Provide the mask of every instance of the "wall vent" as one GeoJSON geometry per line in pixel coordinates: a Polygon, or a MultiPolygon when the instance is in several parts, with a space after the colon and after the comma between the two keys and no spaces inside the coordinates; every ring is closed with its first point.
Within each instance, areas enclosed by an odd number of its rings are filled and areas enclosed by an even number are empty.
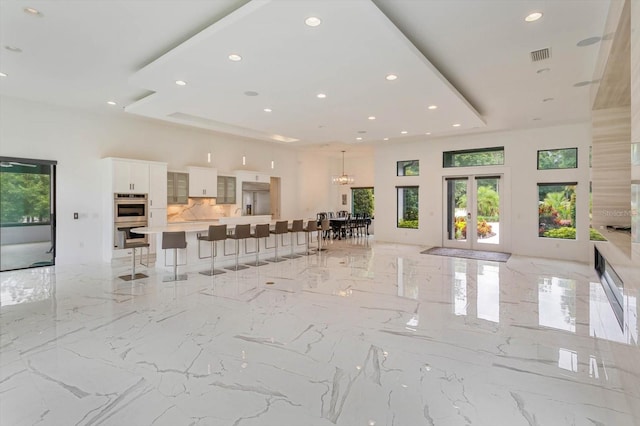
{"type": "Polygon", "coordinates": [[[531,52],[531,58],[532,62],[536,62],[548,59],[550,58],[550,49],[548,48],[543,48],[545,49],[541,49],[534,51],[531,52]]]}

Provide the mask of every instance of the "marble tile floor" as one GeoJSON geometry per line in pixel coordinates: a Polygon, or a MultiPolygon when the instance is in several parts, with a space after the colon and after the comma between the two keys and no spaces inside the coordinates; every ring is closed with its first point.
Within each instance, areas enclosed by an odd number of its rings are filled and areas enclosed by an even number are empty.
{"type": "Polygon", "coordinates": [[[315,425],[377,426],[466,425],[508,426],[603,425],[640,425],[640,351],[638,347],[637,294],[626,295],[627,314],[623,330],[616,320],[594,272],[585,264],[512,256],[507,264],[420,254],[426,247],[385,244],[362,239],[331,242],[325,253],[211,277],[189,270],[188,281],[167,284],[151,269],[149,278],[127,283],[116,278],[128,269],[104,264],[53,267],[1,273],[0,340],[0,425],[141,425],[308,426],[315,425]]]}

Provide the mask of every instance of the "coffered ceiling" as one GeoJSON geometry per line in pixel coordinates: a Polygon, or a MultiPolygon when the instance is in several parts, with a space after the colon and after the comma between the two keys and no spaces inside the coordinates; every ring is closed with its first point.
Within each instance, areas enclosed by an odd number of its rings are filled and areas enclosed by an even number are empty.
{"type": "Polygon", "coordinates": [[[150,118],[295,146],[339,143],[357,145],[432,138],[457,134],[552,125],[590,119],[589,89],[599,81],[594,72],[598,50],[614,36],[602,33],[610,1],[414,0],[247,0],[11,1],[0,1],[0,73],[0,94],[105,113],[150,118]],[[548,49],[549,58],[533,61],[531,52],[548,49]],[[525,17],[535,11],[543,13],[539,21],[525,22],[525,17]],[[311,16],[320,20],[318,26],[309,26],[304,21],[311,16]],[[231,60],[229,55],[238,55],[242,60],[231,60]]]}

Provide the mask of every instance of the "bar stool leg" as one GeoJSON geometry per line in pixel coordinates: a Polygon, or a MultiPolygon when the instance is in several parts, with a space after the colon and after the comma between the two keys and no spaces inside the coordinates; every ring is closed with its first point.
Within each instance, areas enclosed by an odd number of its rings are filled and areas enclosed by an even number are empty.
{"type": "MultiPolygon", "coordinates": [[[[149,276],[148,275],[141,273],[136,273],[136,247],[132,248],[132,270],[131,274],[124,275],[118,277],[125,281],[130,281],[143,278],[147,278],[149,276]]],[[[142,253],[141,251],[141,255],[142,257],[142,253]]],[[[142,251],[142,246],[141,249],[142,251]]]]}
{"type": "MultiPolygon", "coordinates": [[[[163,282],[169,282],[182,281],[187,280],[187,274],[178,274],[177,270],[178,264],[177,265],[178,258],[178,254],[177,249],[173,248],[173,263],[174,261],[173,270],[173,275],[166,276],[163,278],[163,282]]],[[[166,254],[165,256],[165,265],[166,263],[166,254]]]]}
{"type": "Polygon", "coordinates": [[[239,239],[235,239],[236,246],[236,250],[235,265],[232,267],[228,267],[225,269],[236,271],[249,268],[248,267],[248,266],[243,265],[239,265],[238,261],[239,259],[239,239]]]}
{"type": "Polygon", "coordinates": [[[283,234],[274,234],[275,240],[275,257],[268,259],[266,259],[267,261],[276,263],[279,262],[285,261],[286,259],[278,257],[278,237],[283,234]]]}
{"type": "Polygon", "coordinates": [[[201,271],[200,274],[208,276],[210,276],[227,273],[223,270],[216,270],[215,267],[215,258],[217,250],[216,245],[216,241],[214,240],[215,241],[211,241],[211,269],[207,271],[201,271]]]}
{"type": "Polygon", "coordinates": [[[296,232],[289,232],[290,237],[291,253],[287,255],[282,256],[283,258],[292,259],[300,258],[301,256],[297,254],[294,253],[294,234],[297,238],[298,233],[296,232]]]}

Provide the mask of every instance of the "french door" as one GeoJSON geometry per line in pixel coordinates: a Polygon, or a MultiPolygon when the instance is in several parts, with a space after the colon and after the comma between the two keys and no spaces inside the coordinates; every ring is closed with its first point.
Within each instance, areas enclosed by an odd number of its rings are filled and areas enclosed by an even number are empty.
{"type": "Polygon", "coordinates": [[[444,247],[492,251],[502,251],[504,240],[501,236],[500,229],[504,219],[501,214],[503,204],[501,195],[502,175],[470,175],[466,176],[444,177],[444,208],[445,222],[443,240],[444,247]]]}

